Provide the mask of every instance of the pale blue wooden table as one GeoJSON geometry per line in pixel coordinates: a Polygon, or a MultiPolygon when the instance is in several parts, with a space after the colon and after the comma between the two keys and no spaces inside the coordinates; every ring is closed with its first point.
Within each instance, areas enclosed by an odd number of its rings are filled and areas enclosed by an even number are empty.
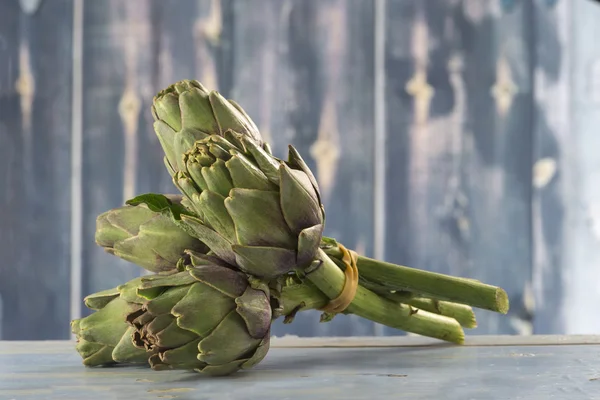
{"type": "Polygon", "coordinates": [[[516,399],[539,400],[554,399],[600,399],[600,336],[566,336],[500,337],[470,337],[465,346],[453,346],[418,337],[300,339],[296,338],[273,339],[273,347],[266,359],[254,369],[223,378],[206,378],[193,373],[173,371],[158,373],[142,367],[108,368],[83,368],[71,342],[0,342],[0,399],[104,399],[216,399],[274,399],[442,399],[449,400],[516,399]]]}

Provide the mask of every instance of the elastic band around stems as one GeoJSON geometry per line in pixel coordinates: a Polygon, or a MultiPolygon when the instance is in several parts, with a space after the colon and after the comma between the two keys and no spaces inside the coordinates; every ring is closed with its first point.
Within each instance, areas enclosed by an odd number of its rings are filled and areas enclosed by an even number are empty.
{"type": "Polygon", "coordinates": [[[356,252],[352,250],[349,250],[339,243],[338,246],[343,255],[342,260],[345,265],[345,271],[344,269],[345,279],[344,286],[340,294],[334,299],[333,299],[325,306],[320,310],[329,313],[342,313],[352,302],[356,294],[358,287],[358,269],[357,264],[358,256],[356,252]]]}

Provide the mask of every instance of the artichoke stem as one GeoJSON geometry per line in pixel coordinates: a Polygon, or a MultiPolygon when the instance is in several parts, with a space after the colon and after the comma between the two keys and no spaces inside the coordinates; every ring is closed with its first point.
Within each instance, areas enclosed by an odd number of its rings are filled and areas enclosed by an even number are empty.
{"type": "MultiPolygon", "coordinates": [[[[361,278],[381,286],[384,290],[406,290],[417,294],[422,297],[441,300],[463,304],[473,307],[506,314],[509,308],[509,302],[507,294],[502,288],[482,283],[472,279],[456,277],[394,264],[365,257],[358,256],[358,266],[361,278]]],[[[337,248],[327,248],[324,253],[336,258],[341,258],[342,254],[337,248]]]]}
{"type": "MultiPolygon", "coordinates": [[[[359,285],[355,298],[345,311],[387,326],[405,331],[460,344],[464,343],[464,333],[461,326],[455,319],[422,310],[416,309],[408,305],[394,302],[371,291],[359,285]]],[[[319,249],[317,258],[321,263],[319,267],[307,270],[306,277],[319,289],[330,298],[336,298],[343,288],[345,280],[344,272],[335,264],[323,250],[319,249]]]]}
{"type": "MultiPolygon", "coordinates": [[[[450,317],[455,319],[465,328],[473,329],[477,327],[476,317],[471,307],[467,305],[422,297],[417,296],[413,293],[405,291],[393,291],[382,289],[380,285],[374,284],[363,279],[361,284],[368,289],[395,302],[407,304],[426,311],[450,317]]],[[[340,263],[334,258],[333,260],[339,266],[340,263]]]]}
{"type": "Polygon", "coordinates": [[[472,329],[477,327],[476,317],[471,307],[467,305],[432,299],[418,297],[405,301],[405,303],[422,310],[453,318],[458,321],[463,328],[472,329]]]}
{"type": "Polygon", "coordinates": [[[309,281],[293,284],[284,286],[281,291],[282,315],[287,316],[303,310],[315,309],[319,309],[325,306],[329,302],[329,298],[309,281]]]}

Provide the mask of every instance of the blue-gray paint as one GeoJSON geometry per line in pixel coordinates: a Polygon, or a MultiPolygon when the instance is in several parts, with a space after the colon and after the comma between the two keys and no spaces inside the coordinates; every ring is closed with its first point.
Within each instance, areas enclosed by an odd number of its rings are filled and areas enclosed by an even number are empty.
{"type": "Polygon", "coordinates": [[[500,346],[450,346],[433,344],[422,346],[403,345],[400,338],[394,346],[362,347],[358,340],[353,347],[333,348],[320,347],[300,348],[275,347],[270,350],[265,360],[250,370],[237,373],[229,377],[215,379],[184,371],[167,371],[155,372],[145,367],[84,368],[72,342],[0,343],[0,398],[25,400],[54,398],[69,399],[154,399],[161,398],[184,399],[303,399],[316,398],[339,399],[391,398],[432,399],[538,399],[563,398],[589,400],[600,398],[600,371],[597,367],[600,344],[530,346],[515,344],[500,346]]]}
{"type": "MultiPolygon", "coordinates": [[[[242,104],[269,139],[277,156],[284,156],[288,142],[296,146],[322,181],[327,213],[327,234],[368,255],[373,255],[374,178],[375,152],[373,143],[376,115],[386,115],[385,126],[385,260],[421,268],[472,277],[506,288],[512,307],[508,317],[479,311],[477,333],[592,332],[599,326],[586,316],[598,300],[587,296],[597,286],[600,197],[593,185],[599,168],[595,156],[600,58],[593,41],[597,29],[575,21],[595,20],[600,12],[598,2],[584,0],[566,1],[417,2],[406,0],[385,0],[383,18],[376,17],[375,3],[359,0],[253,0],[168,0],[100,0],[84,3],[82,117],[83,153],[82,294],[112,287],[140,273],[139,269],[104,253],[93,241],[96,215],[121,204],[128,192],[176,191],[162,164],[161,148],[152,130],[149,106],[155,92],[180,79],[197,77],[242,104]],[[432,90],[426,124],[420,124],[418,97],[407,92],[407,83],[423,71],[432,90]],[[492,92],[502,60],[516,90],[505,113],[500,112],[492,92]],[[126,92],[140,103],[140,113],[123,117],[118,107],[126,92]],[[127,187],[123,171],[126,149],[135,153],[133,189],[127,187]],[[375,31],[385,25],[385,62],[375,63],[375,31]],[[538,188],[531,170],[540,165],[557,167],[548,182],[538,188]],[[385,78],[385,110],[375,110],[375,75],[385,78]],[[315,143],[336,142],[340,154],[314,153],[315,143]],[[126,127],[133,121],[137,126],[132,133],[126,127]],[[335,179],[327,186],[329,172],[335,179]]],[[[0,255],[0,293],[4,306],[0,337],[7,339],[67,338],[69,317],[70,121],[72,1],[42,1],[34,13],[25,13],[18,2],[0,0],[0,255]],[[35,86],[16,83],[29,69],[35,86]],[[33,94],[29,119],[27,93],[33,94]]],[[[275,322],[274,333],[308,336],[400,334],[352,316],[339,316],[330,324],[319,324],[317,311],[300,314],[291,326],[275,322]]]]}
{"type": "Polygon", "coordinates": [[[1,1],[0,24],[0,295],[3,300],[2,338],[49,339],[66,338],[69,332],[69,305],[70,137],[71,39],[71,25],[72,5],[70,1],[60,0],[42,4],[34,15],[22,13],[17,1],[1,1]]]}
{"type": "Polygon", "coordinates": [[[520,326],[529,324],[523,293],[531,281],[530,205],[531,201],[531,61],[528,55],[528,21],[531,17],[531,8],[522,2],[509,14],[494,15],[492,1],[477,4],[444,2],[425,3],[389,0],[386,25],[388,39],[386,60],[388,133],[387,208],[388,221],[386,258],[393,262],[444,273],[475,278],[507,289],[512,308],[508,317],[478,311],[478,333],[523,333],[514,327],[513,320],[524,320],[520,326]],[[498,82],[497,71],[503,61],[510,68],[512,84],[517,91],[503,116],[497,109],[497,103],[491,94],[493,86],[498,82]],[[406,83],[424,74],[432,94],[427,112],[427,124],[419,123],[419,94],[410,94],[406,83]]]}

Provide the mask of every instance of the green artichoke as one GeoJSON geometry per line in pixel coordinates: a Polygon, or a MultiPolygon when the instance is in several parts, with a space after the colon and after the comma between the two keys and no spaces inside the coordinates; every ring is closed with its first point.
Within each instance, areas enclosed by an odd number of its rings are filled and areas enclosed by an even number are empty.
{"type": "MultiPolygon", "coordinates": [[[[229,130],[248,136],[263,146],[262,139],[258,129],[252,120],[240,106],[232,100],[227,100],[217,92],[207,90],[200,82],[193,80],[183,80],[172,85],[158,93],[154,98],[152,112],[155,121],[154,128],[165,153],[165,164],[172,175],[183,168],[182,161],[182,155],[193,146],[194,142],[212,135],[218,135],[222,136],[229,130]]],[[[268,150],[268,146],[264,143],[264,148],[268,150]]]]}
{"type": "Polygon", "coordinates": [[[269,348],[272,313],[268,288],[253,289],[245,275],[226,266],[222,262],[212,263],[213,257],[189,252],[195,266],[187,266],[185,271],[167,275],[153,275],[137,278],[117,288],[86,297],[86,306],[100,310],[87,317],[72,322],[72,329],[78,340],[77,349],[88,367],[120,363],[148,363],[154,370],[177,369],[192,369],[210,375],[228,375],[242,368],[250,368],[262,360],[267,353],[269,348]]]}
{"type": "MultiPolygon", "coordinates": [[[[209,250],[201,241],[189,235],[174,223],[172,219],[167,215],[150,210],[145,204],[133,206],[129,205],[108,211],[98,216],[95,237],[97,244],[101,246],[109,253],[136,264],[154,273],[172,271],[186,250],[205,253],[209,250]]],[[[182,201],[182,196],[169,196],[164,199],[176,205],[182,201]]]]}
{"type": "Polygon", "coordinates": [[[268,351],[270,327],[272,315],[268,290],[253,289],[243,274],[222,265],[207,264],[189,268],[185,271],[167,276],[150,276],[144,278],[136,293],[145,299],[142,308],[129,314],[126,319],[135,329],[133,340],[135,345],[153,353],[149,360],[151,367],[156,370],[169,369],[192,369],[211,375],[224,375],[232,373],[241,368],[249,368],[262,360],[268,351]]]}
{"type": "Polygon", "coordinates": [[[276,277],[294,270],[307,267],[314,259],[321,240],[325,217],[316,180],[296,150],[290,146],[288,162],[281,161],[268,153],[250,137],[229,132],[223,137],[214,135],[199,141],[183,156],[183,168],[174,175],[174,182],[187,197],[198,217],[181,215],[182,221],[220,258],[253,276],[267,279],[276,277]]]}
{"type": "Polygon", "coordinates": [[[89,366],[109,365],[119,363],[143,364],[148,362],[149,352],[134,346],[132,336],[135,331],[126,321],[127,316],[134,313],[142,308],[143,299],[138,297],[135,293],[137,287],[141,282],[141,278],[137,278],[124,285],[88,296],[84,300],[87,307],[97,311],[88,316],[71,322],[71,328],[77,339],[76,349],[82,357],[84,365],[89,366]]]}

